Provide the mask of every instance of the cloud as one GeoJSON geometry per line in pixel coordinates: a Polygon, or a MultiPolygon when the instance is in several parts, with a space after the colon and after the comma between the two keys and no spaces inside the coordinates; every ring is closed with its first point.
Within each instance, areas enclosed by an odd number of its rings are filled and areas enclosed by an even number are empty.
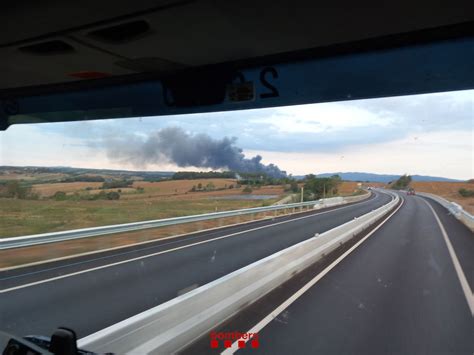
{"type": "MultiPolygon", "coordinates": [[[[323,157],[331,157],[336,163],[339,157],[362,151],[373,159],[373,164],[367,163],[367,168],[381,169],[384,165],[395,169],[394,159],[409,166],[411,160],[416,161],[420,171],[441,165],[433,159],[419,160],[418,156],[427,156],[422,148],[432,151],[430,157],[438,156],[439,161],[460,157],[464,160],[464,165],[472,167],[473,163],[465,151],[472,151],[472,134],[474,126],[474,90],[466,91],[330,103],[228,112],[206,113],[175,116],[165,116],[47,124],[11,126],[6,132],[0,132],[1,161],[15,161],[23,162],[32,161],[51,162],[47,165],[72,165],[76,162],[84,163],[99,161],[109,167],[117,167],[121,162],[107,160],[105,138],[127,134],[145,141],[150,133],[169,127],[179,127],[189,135],[205,134],[214,140],[221,140],[225,137],[238,137],[238,145],[245,152],[265,152],[263,162],[268,163],[277,163],[290,172],[310,171],[313,161],[298,160],[305,156],[318,157],[322,159],[318,164],[326,161],[329,167],[331,162],[323,157]],[[411,155],[397,145],[408,140],[417,143],[411,155]],[[385,162],[377,157],[389,154],[393,159],[385,162]],[[283,155],[289,157],[284,163],[280,163],[283,155]],[[449,134],[450,140],[444,139],[449,134]]],[[[162,161],[148,165],[150,169],[174,169],[176,165],[162,161]]],[[[356,155],[354,159],[362,159],[364,155],[356,155]]],[[[399,171],[385,171],[390,173],[399,171]]]]}
{"type": "Polygon", "coordinates": [[[263,162],[270,161],[284,168],[295,175],[304,175],[310,173],[322,173],[344,171],[359,171],[386,174],[416,174],[447,177],[466,180],[474,177],[474,166],[472,140],[472,132],[452,131],[426,133],[423,137],[419,137],[415,134],[410,134],[404,138],[388,142],[347,149],[337,152],[301,152],[297,153],[260,151],[248,151],[247,154],[260,154],[264,157],[263,162]]]}
{"type": "Polygon", "coordinates": [[[338,102],[241,111],[193,114],[187,115],[134,118],[71,123],[57,126],[45,124],[43,128],[60,130],[61,134],[77,138],[82,137],[91,142],[101,143],[103,135],[112,131],[147,134],[152,131],[172,126],[180,127],[188,132],[205,133],[216,140],[224,136],[235,136],[239,138],[239,143],[243,149],[272,151],[313,152],[341,150],[354,146],[373,144],[400,139],[415,131],[420,135],[429,132],[458,129],[463,130],[472,130],[474,117],[474,90],[466,91],[338,102]]]}

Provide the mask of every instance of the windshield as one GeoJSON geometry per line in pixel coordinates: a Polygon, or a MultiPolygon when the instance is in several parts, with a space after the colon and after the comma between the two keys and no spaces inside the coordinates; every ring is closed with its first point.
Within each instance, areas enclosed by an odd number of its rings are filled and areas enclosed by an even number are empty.
{"type": "Polygon", "coordinates": [[[74,329],[84,349],[99,352],[165,352],[203,353],[217,351],[276,353],[345,353],[363,350],[367,353],[408,352],[472,353],[472,324],[474,277],[472,219],[474,212],[473,147],[474,91],[453,92],[226,112],[61,123],[17,124],[0,133],[0,230],[1,330],[18,335],[51,335],[59,325],[74,329]],[[139,344],[129,338],[132,331],[146,332],[139,344]]]}

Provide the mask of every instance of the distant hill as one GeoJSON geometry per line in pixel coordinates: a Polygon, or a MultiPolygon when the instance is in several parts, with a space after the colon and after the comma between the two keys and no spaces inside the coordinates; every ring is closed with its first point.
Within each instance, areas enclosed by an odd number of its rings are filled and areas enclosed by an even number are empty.
{"type": "MultiPolygon", "coordinates": [[[[335,173],[329,173],[317,174],[318,177],[329,177],[336,174],[340,176],[343,180],[350,181],[357,181],[380,182],[387,183],[397,179],[402,175],[379,174],[360,172],[339,172],[335,173]]],[[[423,181],[446,182],[457,182],[462,180],[451,179],[442,177],[438,177],[419,175],[411,175],[413,181],[423,181]]]]}
{"type": "Polygon", "coordinates": [[[83,176],[90,176],[92,175],[115,179],[128,179],[138,177],[146,181],[154,181],[171,178],[175,172],[165,171],[135,171],[123,170],[103,169],[79,168],[59,166],[51,167],[25,166],[0,166],[0,180],[2,179],[2,175],[9,174],[17,174],[21,176],[26,175],[37,177],[41,180],[44,180],[43,175],[48,174],[63,174],[49,181],[50,177],[46,177],[46,180],[41,182],[55,182],[73,178],[77,181],[83,181],[78,177],[83,176]]]}

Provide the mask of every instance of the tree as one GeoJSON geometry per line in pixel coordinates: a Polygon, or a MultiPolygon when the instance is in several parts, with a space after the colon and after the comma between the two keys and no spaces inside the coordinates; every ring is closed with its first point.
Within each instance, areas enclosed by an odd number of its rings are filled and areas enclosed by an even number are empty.
{"type": "Polygon", "coordinates": [[[332,186],[332,193],[333,195],[337,195],[338,193],[338,188],[339,186],[342,182],[342,180],[340,176],[336,174],[331,176],[332,186]]]}
{"type": "Polygon", "coordinates": [[[296,181],[292,181],[290,184],[291,191],[294,193],[296,193],[300,190],[299,189],[298,185],[296,181]]]}
{"type": "Polygon", "coordinates": [[[405,189],[408,187],[412,180],[411,176],[405,174],[405,175],[402,176],[390,186],[392,187],[390,188],[398,190],[405,189]]]}
{"type": "Polygon", "coordinates": [[[311,198],[311,193],[314,199],[319,199],[325,197],[336,195],[338,192],[338,187],[341,182],[341,178],[337,175],[332,176],[328,178],[317,178],[314,174],[306,175],[304,188],[305,192],[305,199],[311,198]]]}
{"type": "Polygon", "coordinates": [[[12,181],[8,181],[6,185],[6,190],[5,197],[9,197],[13,198],[24,199],[28,197],[31,191],[31,187],[29,186],[23,186],[19,181],[13,180],[12,181]]]}

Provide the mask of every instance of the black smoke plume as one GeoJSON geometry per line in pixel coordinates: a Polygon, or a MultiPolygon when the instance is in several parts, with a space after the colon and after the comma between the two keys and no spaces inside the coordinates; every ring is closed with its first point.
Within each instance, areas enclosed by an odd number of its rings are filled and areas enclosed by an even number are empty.
{"type": "Polygon", "coordinates": [[[110,159],[131,164],[138,167],[145,167],[149,164],[171,162],[180,167],[193,167],[217,169],[226,169],[237,172],[250,173],[263,173],[273,177],[285,177],[286,173],[273,164],[265,165],[261,163],[262,157],[258,155],[249,159],[244,156],[242,149],[236,146],[237,137],[218,139],[214,139],[206,134],[190,134],[177,127],[167,127],[146,136],[111,137],[106,140],[107,154],[110,159]]]}

